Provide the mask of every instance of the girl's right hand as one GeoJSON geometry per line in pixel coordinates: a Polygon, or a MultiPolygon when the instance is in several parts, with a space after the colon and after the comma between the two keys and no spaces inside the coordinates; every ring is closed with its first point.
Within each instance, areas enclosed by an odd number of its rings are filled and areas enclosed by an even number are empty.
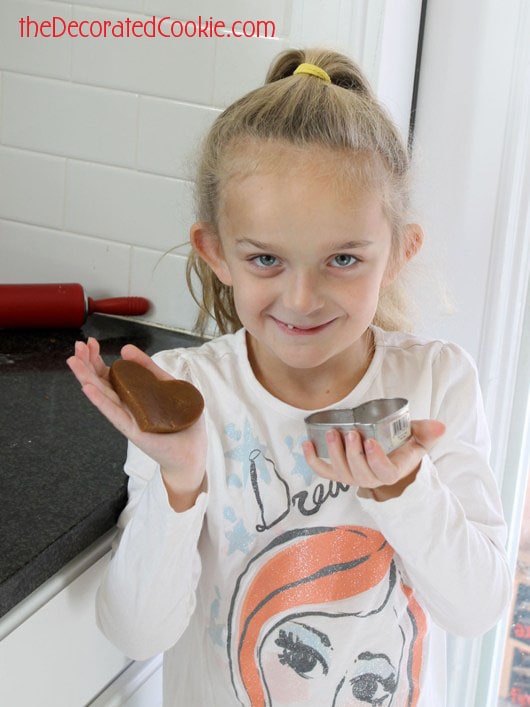
{"type": "MultiPolygon", "coordinates": [[[[192,505],[202,489],[205,477],[206,451],[207,441],[203,414],[194,425],[177,433],[161,434],[142,432],[126,405],[120,400],[109,380],[109,369],[101,358],[99,344],[96,339],[90,337],[86,343],[78,341],[75,345],[75,354],[66,361],[82,387],[82,391],[94,406],[123,434],[134,444],[159,464],[164,482],[168,491],[169,501],[175,510],[184,510],[192,505]]],[[[136,347],[130,344],[123,347],[121,354],[124,359],[133,361],[145,367],[161,380],[173,380],[172,376],[157,366],[149,356],[136,347]]]]}

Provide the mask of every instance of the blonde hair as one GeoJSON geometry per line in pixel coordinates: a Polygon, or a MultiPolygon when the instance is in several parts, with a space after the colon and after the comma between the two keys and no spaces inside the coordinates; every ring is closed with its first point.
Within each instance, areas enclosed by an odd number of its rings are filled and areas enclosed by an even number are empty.
{"type": "MultiPolygon", "coordinates": [[[[393,246],[391,258],[399,259],[403,248],[403,229],[407,221],[409,206],[409,183],[410,163],[407,149],[391,119],[376,98],[359,67],[347,57],[337,52],[319,49],[287,50],[278,55],[268,71],[265,85],[249,93],[229,106],[215,121],[202,146],[196,183],[197,217],[218,233],[219,203],[222,189],[228,178],[243,170],[257,169],[267,150],[257,149],[254,164],[236,148],[249,144],[257,145],[272,141],[302,148],[321,147],[342,154],[346,171],[361,172],[369,187],[380,189],[385,213],[392,227],[393,246]],[[301,63],[314,64],[328,73],[331,83],[304,73],[292,74],[301,63]]],[[[187,265],[187,283],[200,309],[196,328],[201,334],[205,331],[210,317],[214,318],[220,333],[234,332],[242,326],[235,307],[232,288],[223,284],[196,252],[191,251],[187,265]],[[200,296],[195,293],[193,275],[197,276],[202,286],[200,296]]],[[[382,290],[374,323],[386,329],[407,329],[409,325],[406,302],[399,284],[395,281],[382,290]]]]}

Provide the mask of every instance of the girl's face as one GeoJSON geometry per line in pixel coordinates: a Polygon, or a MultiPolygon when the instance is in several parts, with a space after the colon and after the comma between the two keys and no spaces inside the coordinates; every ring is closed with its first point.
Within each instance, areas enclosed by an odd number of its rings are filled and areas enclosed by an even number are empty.
{"type": "MultiPolygon", "coordinates": [[[[312,376],[323,370],[348,371],[366,352],[366,343],[363,339],[376,311],[381,286],[384,282],[391,249],[391,227],[383,212],[381,198],[352,181],[347,184],[332,178],[337,174],[339,157],[330,151],[283,147],[275,169],[258,170],[242,179],[232,178],[223,188],[219,221],[219,239],[213,237],[208,244],[207,260],[223,283],[232,286],[238,315],[249,336],[249,345],[255,369],[270,374],[304,370],[312,376]]],[[[198,249],[204,257],[204,245],[198,249]]]]}
{"type": "Polygon", "coordinates": [[[260,664],[271,705],[278,707],[299,704],[324,704],[336,707],[365,707],[374,706],[389,707],[395,704],[404,704],[407,687],[403,672],[404,634],[393,618],[391,625],[385,624],[376,617],[360,618],[345,615],[340,616],[310,614],[278,624],[267,634],[260,652],[260,664]],[[356,654],[344,656],[340,646],[347,645],[352,634],[357,635],[357,644],[363,648],[356,654]]]}

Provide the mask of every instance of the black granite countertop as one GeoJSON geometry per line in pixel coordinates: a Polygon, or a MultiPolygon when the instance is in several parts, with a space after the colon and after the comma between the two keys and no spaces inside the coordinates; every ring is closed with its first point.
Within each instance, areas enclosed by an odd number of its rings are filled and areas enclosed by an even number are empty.
{"type": "Polygon", "coordinates": [[[73,353],[74,342],[94,335],[100,342],[103,356],[108,364],[118,357],[124,343],[133,343],[150,354],[163,349],[194,345],[201,342],[198,338],[123,319],[93,315],[80,330],[0,330],[0,616],[2,616],[76,556],[112,528],[126,501],[126,477],[122,469],[126,451],[126,441],[85,398],[78,383],[64,361],[73,353]]]}

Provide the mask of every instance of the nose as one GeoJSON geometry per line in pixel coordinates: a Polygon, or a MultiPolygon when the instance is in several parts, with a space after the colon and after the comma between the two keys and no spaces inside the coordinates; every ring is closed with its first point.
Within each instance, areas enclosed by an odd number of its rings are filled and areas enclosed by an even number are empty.
{"type": "Polygon", "coordinates": [[[301,316],[308,316],[318,311],[323,305],[323,293],[318,276],[308,271],[293,272],[285,283],[284,281],[283,296],[283,304],[288,310],[301,316]]]}

